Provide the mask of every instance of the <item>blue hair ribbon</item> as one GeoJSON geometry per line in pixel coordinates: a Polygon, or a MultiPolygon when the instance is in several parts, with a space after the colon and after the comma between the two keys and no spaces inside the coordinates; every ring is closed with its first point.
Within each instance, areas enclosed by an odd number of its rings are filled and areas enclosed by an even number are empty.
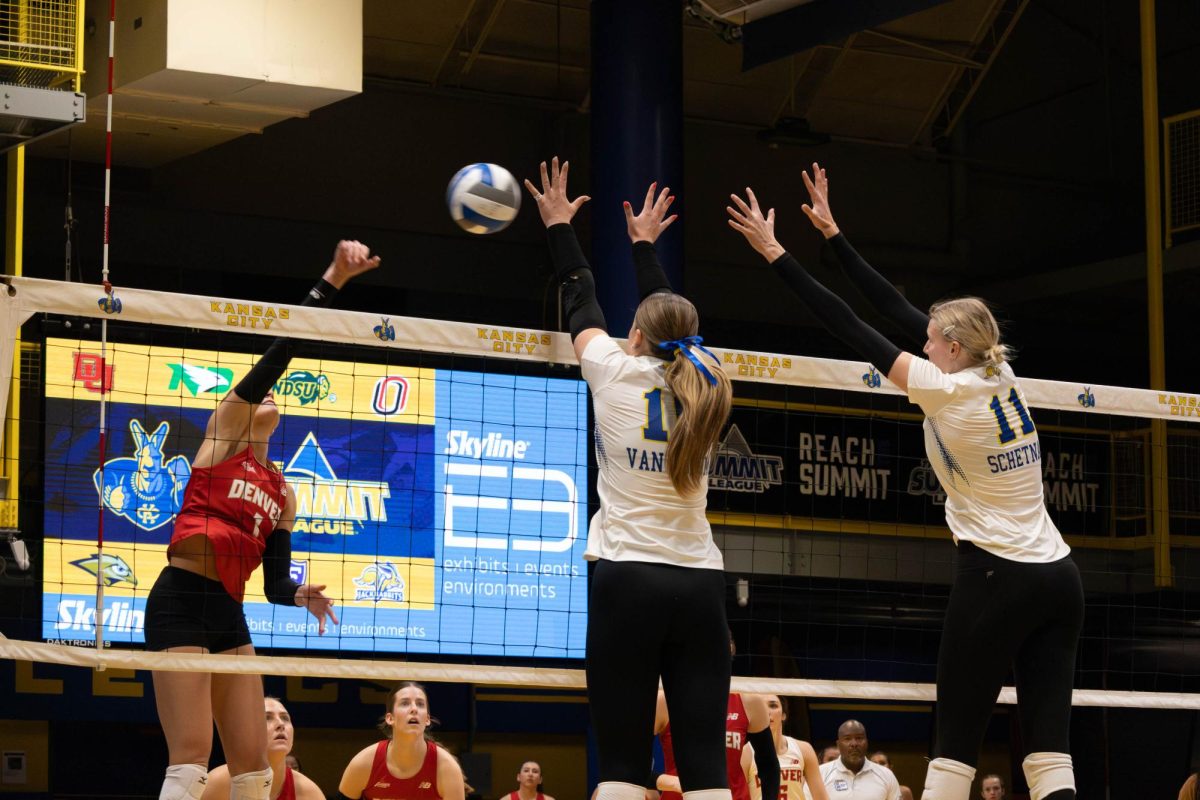
{"type": "Polygon", "coordinates": [[[698,335],[694,335],[675,340],[666,341],[658,343],[658,347],[669,352],[680,351],[694,364],[712,386],[716,386],[718,382],[716,378],[706,365],[690,350],[693,346],[711,358],[719,367],[720,361],[716,355],[702,345],[703,339],[698,335]]]}

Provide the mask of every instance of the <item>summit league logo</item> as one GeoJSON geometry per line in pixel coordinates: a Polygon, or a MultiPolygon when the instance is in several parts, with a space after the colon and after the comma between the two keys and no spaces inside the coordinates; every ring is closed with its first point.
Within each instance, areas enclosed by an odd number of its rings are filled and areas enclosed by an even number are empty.
{"type": "Polygon", "coordinates": [[[761,494],[771,487],[782,484],[783,458],[776,456],[759,455],[753,452],[737,426],[732,424],[724,439],[719,443],[709,476],[709,488],[719,490],[761,494]]]}

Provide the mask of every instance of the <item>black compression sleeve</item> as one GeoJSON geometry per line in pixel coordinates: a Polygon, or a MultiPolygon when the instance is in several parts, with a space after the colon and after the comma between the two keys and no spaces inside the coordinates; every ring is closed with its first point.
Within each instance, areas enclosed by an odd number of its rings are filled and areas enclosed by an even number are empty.
{"type": "Polygon", "coordinates": [[[754,760],[762,790],[761,798],[775,798],[779,796],[780,768],[774,740],[769,727],[760,731],[749,733],[748,740],[754,750],[754,760]]]}
{"type": "Polygon", "coordinates": [[[653,243],[642,241],[637,241],[632,244],[633,259],[635,266],[639,301],[643,300],[650,295],[659,292],[672,293],[673,291],[668,278],[658,259],[653,243]]]}
{"type": "Polygon", "coordinates": [[[889,372],[902,351],[860,319],[844,301],[809,275],[790,253],[785,253],[771,264],[831,333],[840,338],[871,363],[885,375],[889,372]]]}
{"type": "MultiPolygon", "coordinates": [[[[249,403],[260,403],[268,392],[281,377],[291,359],[291,340],[285,336],[274,340],[266,352],[234,389],[238,396],[249,403]]],[[[322,278],[310,290],[300,305],[306,306],[327,307],[339,290],[322,278]]]]}
{"type": "Polygon", "coordinates": [[[267,538],[262,561],[264,593],[269,603],[288,606],[295,605],[295,595],[300,585],[290,578],[291,550],[290,531],[276,528],[267,538]]]}
{"type": "Polygon", "coordinates": [[[911,303],[885,278],[867,263],[847,240],[844,234],[840,233],[829,241],[847,275],[858,289],[876,310],[915,342],[922,343],[926,340],[929,317],[911,303]]]}
{"type": "Polygon", "coordinates": [[[563,308],[573,340],[584,330],[591,328],[607,329],[605,318],[596,298],[594,277],[571,225],[564,223],[550,226],[547,231],[551,255],[556,274],[561,284],[563,308]]]}

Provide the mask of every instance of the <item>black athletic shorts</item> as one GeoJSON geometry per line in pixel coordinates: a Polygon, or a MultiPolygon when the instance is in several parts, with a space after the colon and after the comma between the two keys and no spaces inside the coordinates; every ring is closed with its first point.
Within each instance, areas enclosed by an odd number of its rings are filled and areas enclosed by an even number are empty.
{"type": "Polygon", "coordinates": [[[160,575],[150,593],[146,604],[144,625],[146,648],[154,652],[182,646],[199,646],[215,654],[252,643],[242,604],[229,595],[222,583],[180,568],[168,566],[160,575]]]}

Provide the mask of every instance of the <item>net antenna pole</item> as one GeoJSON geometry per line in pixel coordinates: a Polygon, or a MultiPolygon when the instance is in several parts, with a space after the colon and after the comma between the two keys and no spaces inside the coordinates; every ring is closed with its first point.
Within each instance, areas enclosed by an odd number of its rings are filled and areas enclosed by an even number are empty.
{"type": "MultiPolygon", "coordinates": [[[[109,0],[109,11],[106,116],[105,172],[102,265],[102,282],[105,293],[106,310],[114,305],[113,289],[109,279],[110,206],[111,198],[112,121],[116,0],[109,0]]],[[[107,318],[101,318],[100,366],[99,447],[99,494],[97,538],[97,563],[102,565],[104,553],[104,523],[105,517],[104,478],[107,438],[107,393],[111,386],[106,388],[107,368],[107,318]]],[[[98,653],[104,650],[104,571],[97,568],[95,628],[95,640],[98,653]]],[[[96,664],[97,671],[103,671],[106,667],[102,661],[96,664]]]]}

